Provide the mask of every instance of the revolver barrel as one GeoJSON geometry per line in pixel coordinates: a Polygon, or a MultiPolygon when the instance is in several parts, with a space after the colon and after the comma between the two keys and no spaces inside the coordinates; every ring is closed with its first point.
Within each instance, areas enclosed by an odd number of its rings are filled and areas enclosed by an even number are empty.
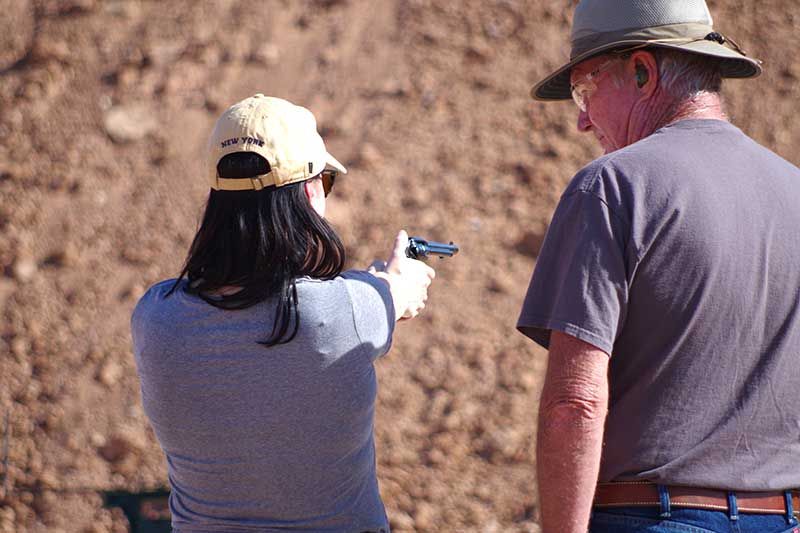
{"type": "Polygon", "coordinates": [[[435,255],[439,257],[451,257],[459,251],[459,247],[452,242],[448,243],[450,244],[426,240],[419,237],[410,237],[409,244],[406,250],[406,256],[414,259],[423,260],[431,255],[435,255]]]}

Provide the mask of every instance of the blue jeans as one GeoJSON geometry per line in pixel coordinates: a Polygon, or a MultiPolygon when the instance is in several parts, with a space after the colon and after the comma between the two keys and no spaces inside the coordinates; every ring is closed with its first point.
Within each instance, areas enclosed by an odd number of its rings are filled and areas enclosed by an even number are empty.
{"type": "Polygon", "coordinates": [[[743,514],[733,515],[729,512],[684,508],[671,508],[670,518],[660,518],[661,510],[657,507],[616,507],[618,508],[597,509],[593,512],[589,530],[590,533],[673,533],[677,532],[692,533],[800,533],[800,527],[796,518],[789,519],[786,515],[766,514],[743,514]]]}

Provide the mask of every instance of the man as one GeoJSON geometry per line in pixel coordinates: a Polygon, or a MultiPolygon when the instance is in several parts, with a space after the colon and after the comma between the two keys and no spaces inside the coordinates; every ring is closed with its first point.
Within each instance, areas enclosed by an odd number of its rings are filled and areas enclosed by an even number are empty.
{"type": "Polygon", "coordinates": [[[578,129],[596,136],[606,154],[579,171],[565,190],[550,225],[518,322],[518,329],[549,350],[549,364],[540,404],[537,457],[541,520],[544,533],[598,532],[725,531],[759,532],[798,531],[794,514],[800,507],[800,452],[800,170],[747,137],[726,120],[719,92],[722,78],[747,78],[759,75],[762,67],[714,29],[705,1],[643,0],[580,0],[573,20],[571,61],[534,87],[531,94],[538,100],[574,100],[579,108],[578,129]]]}

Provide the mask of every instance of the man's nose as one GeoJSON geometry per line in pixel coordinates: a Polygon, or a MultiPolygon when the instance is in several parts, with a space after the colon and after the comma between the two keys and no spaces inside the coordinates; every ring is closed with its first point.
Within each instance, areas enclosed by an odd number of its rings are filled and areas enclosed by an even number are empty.
{"type": "Polygon", "coordinates": [[[590,118],[589,120],[588,112],[580,110],[577,121],[577,128],[579,132],[584,133],[589,132],[592,128],[592,124],[590,118]]]}

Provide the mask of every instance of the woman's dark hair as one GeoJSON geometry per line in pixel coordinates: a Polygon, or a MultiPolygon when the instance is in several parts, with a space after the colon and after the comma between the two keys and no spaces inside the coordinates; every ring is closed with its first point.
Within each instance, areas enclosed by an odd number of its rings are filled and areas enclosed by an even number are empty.
{"type": "MultiPolygon", "coordinates": [[[[270,346],[289,342],[297,335],[299,320],[296,279],[305,276],[321,279],[332,279],[341,273],[345,260],[345,248],[333,229],[311,206],[303,189],[303,181],[277,188],[273,186],[257,191],[225,191],[211,190],[200,227],[191,245],[183,270],[169,293],[176,289],[185,276],[189,281],[186,291],[197,295],[210,304],[223,309],[244,309],[272,297],[277,297],[277,306],[271,335],[261,343],[270,346]],[[231,295],[220,294],[219,289],[233,286],[242,289],[231,295]]],[[[270,168],[266,160],[258,154],[238,152],[224,156],[217,167],[221,178],[247,178],[268,173],[270,168]]]]}

